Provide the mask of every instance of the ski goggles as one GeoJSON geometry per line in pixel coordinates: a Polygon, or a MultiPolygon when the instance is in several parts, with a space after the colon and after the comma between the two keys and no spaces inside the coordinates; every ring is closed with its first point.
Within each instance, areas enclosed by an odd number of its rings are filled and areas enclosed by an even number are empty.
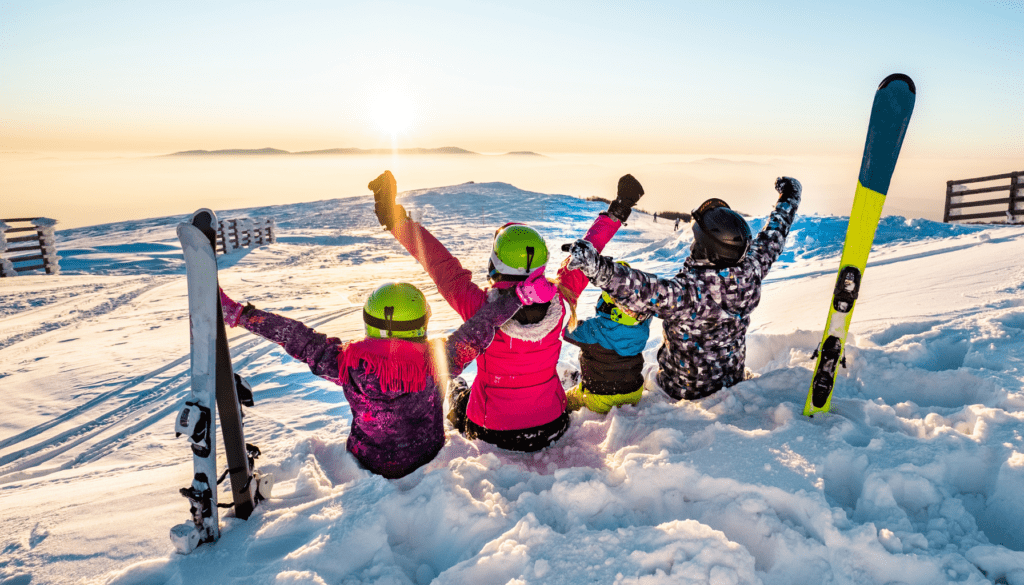
{"type": "Polygon", "coordinates": [[[638,315],[616,304],[609,294],[603,291],[596,308],[597,312],[608,315],[613,322],[626,326],[634,326],[647,320],[651,315],[638,315]]]}

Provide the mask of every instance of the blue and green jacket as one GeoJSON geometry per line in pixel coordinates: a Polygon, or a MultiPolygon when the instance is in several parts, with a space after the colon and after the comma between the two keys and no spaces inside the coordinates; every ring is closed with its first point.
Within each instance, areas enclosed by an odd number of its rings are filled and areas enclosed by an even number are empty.
{"type": "Polygon", "coordinates": [[[563,337],[566,341],[580,347],[581,382],[584,390],[593,394],[608,395],[628,394],[635,392],[642,387],[644,382],[642,372],[644,362],[642,353],[647,343],[650,331],[650,318],[630,327],[613,321],[607,313],[599,311],[595,317],[583,321],[572,331],[564,330],[563,337]]]}

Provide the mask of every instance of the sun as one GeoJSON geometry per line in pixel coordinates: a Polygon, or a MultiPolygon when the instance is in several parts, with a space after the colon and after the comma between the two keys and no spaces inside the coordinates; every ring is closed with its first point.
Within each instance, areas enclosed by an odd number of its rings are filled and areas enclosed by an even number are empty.
{"type": "Polygon", "coordinates": [[[388,134],[393,138],[400,134],[407,132],[412,124],[414,108],[412,101],[406,96],[394,93],[390,93],[376,98],[371,107],[371,115],[374,122],[379,129],[388,134]]]}

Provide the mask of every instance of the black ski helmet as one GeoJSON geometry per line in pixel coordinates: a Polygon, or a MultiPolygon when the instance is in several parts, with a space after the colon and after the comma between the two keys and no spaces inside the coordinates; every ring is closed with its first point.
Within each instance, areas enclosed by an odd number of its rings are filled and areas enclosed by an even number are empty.
{"type": "Polygon", "coordinates": [[[694,240],[690,255],[696,260],[705,260],[717,266],[732,266],[737,264],[745,255],[751,243],[752,235],[749,225],[741,216],[720,199],[713,198],[704,202],[692,212],[694,240]]]}

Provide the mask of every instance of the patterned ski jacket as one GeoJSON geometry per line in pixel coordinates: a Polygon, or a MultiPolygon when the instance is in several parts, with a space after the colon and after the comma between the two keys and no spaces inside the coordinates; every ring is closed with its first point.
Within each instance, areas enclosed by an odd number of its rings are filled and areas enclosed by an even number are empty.
{"type": "Polygon", "coordinates": [[[366,339],[349,343],[321,334],[299,322],[270,312],[253,309],[242,314],[239,325],[251,332],[282,346],[289,355],[307,364],[314,374],[341,386],[352,411],[351,431],[346,448],[370,471],[388,478],[403,477],[433,459],[444,443],[442,409],[443,397],[439,387],[445,378],[445,368],[450,375],[457,375],[490,344],[497,329],[523,306],[514,295],[502,297],[484,307],[447,339],[426,343],[395,339],[366,339]]]}
{"type": "MultiPolygon", "coordinates": [[[[494,341],[477,360],[478,372],[471,388],[467,417],[471,423],[492,431],[510,431],[502,440],[502,444],[515,444],[517,432],[532,445],[537,445],[536,433],[545,433],[553,443],[568,427],[565,394],[556,371],[556,367],[561,348],[561,331],[565,318],[564,299],[559,293],[548,306],[546,315],[537,323],[525,325],[513,319],[502,326],[494,341]]],[[[472,281],[472,274],[424,227],[414,221],[402,221],[392,231],[396,238],[425,269],[446,301],[464,320],[472,317],[489,299],[499,295],[492,289],[483,289],[472,281]]],[[[584,237],[601,251],[622,225],[619,221],[602,213],[595,221],[584,237]]],[[[560,283],[578,297],[589,281],[579,270],[565,270],[564,265],[558,272],[560,283]]],[[[493,434],[477,433],[484,440],[490,440],[493,434]]]]}
{"type": "Polygon", "coordinates": [[[658,353],[659,367],[658,382],[667,394],[677,399],[698,399],[743,380],[745,359],[745,337],[751,314],[760,301],[762,281],[773,263],[781,254],[799,203],[798,197],[792,203],[780,201],[770,215],[767,224],[754,239],[746,255],[737,266],[724,268],[702,265],[688,257],[684,262],[681,270],[674,278],[663,278],[621,265],[604,256],[598,256],[598,268],[591,282],[605,291],[619,303],[634,311],[652,314],[663,319],[664,341],[658,353]]]}

